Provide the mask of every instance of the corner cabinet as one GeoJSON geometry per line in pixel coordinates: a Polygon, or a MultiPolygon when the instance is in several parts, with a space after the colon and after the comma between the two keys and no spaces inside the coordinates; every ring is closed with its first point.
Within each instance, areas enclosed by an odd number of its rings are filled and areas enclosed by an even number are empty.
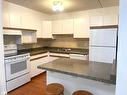
{"type": "Polygon", "coordinates": [[[74,38],[89,38],[89,32],[90,28],[89,21],[89,16],[87,16],[83,18],[74,18],[74,38]]]}
{"type": "Polygon", "coordinates": [[[60,20],[53,20],[52,23],[53,27],[52,28],[53,32],[52,30],[52,34],[73,34],[73,29],[74,25],[73,27],[74,24],[73,19],[64,19],[60,20]]]}
{"type": "Polygon", "coordinates": [[[52,22],[50,21],[43,21],[42,24],[42,38],[53,38],[52,33],[52,22]]]}

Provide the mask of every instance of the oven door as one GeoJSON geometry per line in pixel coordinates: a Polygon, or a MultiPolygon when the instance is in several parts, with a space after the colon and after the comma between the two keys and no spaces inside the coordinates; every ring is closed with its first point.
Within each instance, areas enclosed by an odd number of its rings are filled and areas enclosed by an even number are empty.
{"type": "Polygon", "coordinates": [[[22,60],[17,60],[13,62],[9,62],[5,64],[6,66],[6,80],[8,81],[14,79],[23,75],[29,73],[29,68],[28,64],[29,60],[28,59],[24,59],[22,60]]]}

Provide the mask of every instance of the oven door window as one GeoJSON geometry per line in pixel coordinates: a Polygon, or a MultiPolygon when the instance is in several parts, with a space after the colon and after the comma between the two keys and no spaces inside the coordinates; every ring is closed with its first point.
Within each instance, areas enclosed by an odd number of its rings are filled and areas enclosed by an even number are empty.
{"type": "Polygon", "coordinates": [[[29,73],[29,65],[28,67],[29,60],[25,59],[20,59],[22,60],[18,60],[11,62],[6,63],[6,80],[8,81],[17,77],[19,77],[27,73],[29,73]]]}
{"type": "Polygon", "coordinates": [[[16,73],[27,69],[27,64],[25,63],[27,63],[25,59],[24,61],[23,61],[13,64],[9,65],[11,66],[10,69],[11,67],[10,71],[11,69],[11,74],[15,74],[16,73]]]}

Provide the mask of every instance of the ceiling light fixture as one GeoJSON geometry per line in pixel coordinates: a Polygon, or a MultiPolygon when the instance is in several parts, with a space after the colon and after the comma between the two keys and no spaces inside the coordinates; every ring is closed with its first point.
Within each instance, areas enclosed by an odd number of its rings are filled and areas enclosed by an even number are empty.
{"type": "Polygon", "coordinates": [[[60,12],[64,10],[64,9],[62,1],[56,0],[58,1],[54,1],[53,3],[52,10],[55,11],[60,11],[60,12]]]}

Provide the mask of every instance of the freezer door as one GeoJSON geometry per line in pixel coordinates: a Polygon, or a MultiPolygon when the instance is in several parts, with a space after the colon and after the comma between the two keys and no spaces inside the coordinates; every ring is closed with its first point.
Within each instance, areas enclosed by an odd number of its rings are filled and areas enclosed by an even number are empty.
{"type": "Polygon", "coordinates": [[[113,47],[111,46],[115,47],[116,46],[117,32],[117,28],[112,28],[114,29],[91,29],[90,32],[90,46],[110,46],[113,47]]]}
{"type": "Polygon", "coordinates": [[[116,52],[116,48],[104,47],[89,47],[89,60],[91,61],[102,62],[107,63],[111,63],[112,64],[113,63],[113,59],[115,59],[116,52]]]}

